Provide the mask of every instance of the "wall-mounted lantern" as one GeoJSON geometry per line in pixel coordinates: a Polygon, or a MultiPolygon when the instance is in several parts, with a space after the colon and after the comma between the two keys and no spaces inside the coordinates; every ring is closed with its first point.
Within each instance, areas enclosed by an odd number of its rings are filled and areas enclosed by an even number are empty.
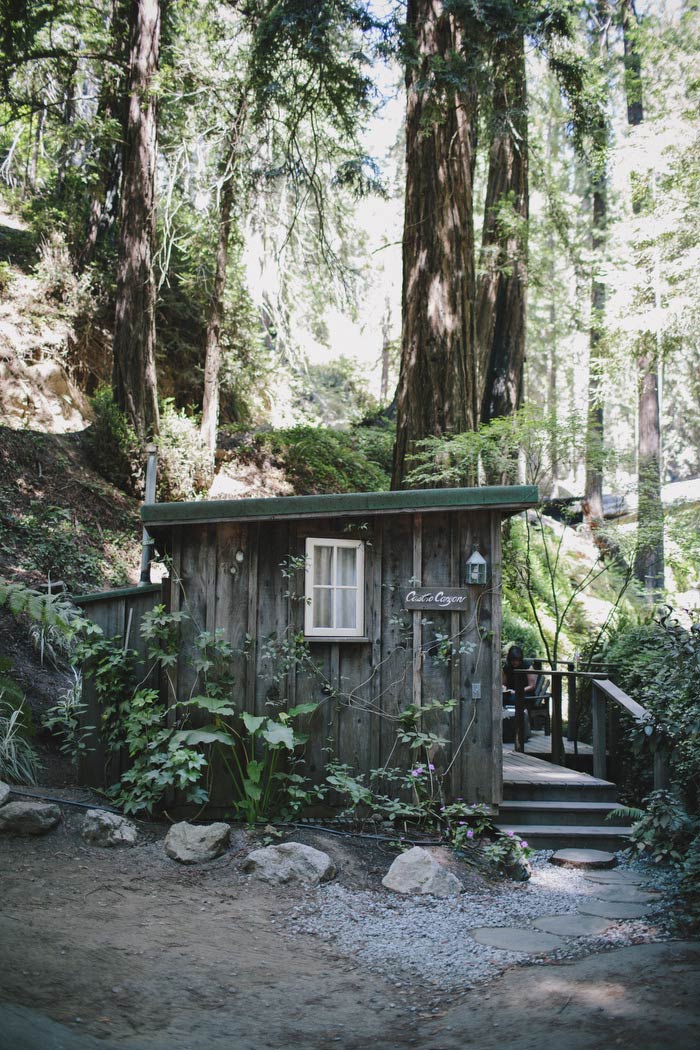
{"type": "Polygon", "coordinates": [[[487,583],[488,573],[488,568],[487,563],[476,547],[466,563],[466,580],[467,584],[478,585],[483,585],[487,583]]]}

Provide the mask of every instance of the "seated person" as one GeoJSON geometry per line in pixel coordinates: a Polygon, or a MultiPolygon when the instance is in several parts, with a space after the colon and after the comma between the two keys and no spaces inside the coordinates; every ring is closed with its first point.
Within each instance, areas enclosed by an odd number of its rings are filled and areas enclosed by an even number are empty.
{"type": "MultiPolygon", "coordinates": [[[[515,699],[518,680],[525,676],[513,674],[515,669],[531,669],[531,664],[524,660],[523,650],[517,645],[512,645],[508,651],[503,670],[503,704],[512,704],[515,699]]],[[[535,673],[529,673],[525,678],[524,694],[526,699],[532,697],[535,691],[537,678],[535,673]]]]}

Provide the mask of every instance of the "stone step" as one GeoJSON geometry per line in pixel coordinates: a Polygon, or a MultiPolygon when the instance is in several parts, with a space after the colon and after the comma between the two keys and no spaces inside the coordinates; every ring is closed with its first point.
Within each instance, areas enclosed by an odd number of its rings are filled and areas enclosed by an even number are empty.
{"type": "Polygon", "coordinates": [[[541,824],[537,825],[519,825],[498,822],[497,827],[504,833],[512,832],[526,840],[529,846],[535,849],[597,849],[612,852],[627,848],[630,844],[631,829],[623,826],[582,826],[541,824]]]}
{"type": "MultiPolygon", "coordinates": [[[[605,826],[605,816],[616,808],[614,802],[598,801],[566,801],[507,800],[499,806],[499,819],[509,825],[568,825],[605,826]]],[[[630,822],[623,819],[615,819],[615,826],[626,825],[630,822]]]]}
{"type": "Polygon", "coordinates": [[[559,802],[566,803],[582,803],[586,802],[615,804],[617,800],[617,789],[614,783],[586,776],[582,774],[577,774],[581,779],[576,781],[559,783],[536,779],[528,780],[524,779],[510,780],[504,778],[503,789],[504,804],[515,801],[559,802]]]}

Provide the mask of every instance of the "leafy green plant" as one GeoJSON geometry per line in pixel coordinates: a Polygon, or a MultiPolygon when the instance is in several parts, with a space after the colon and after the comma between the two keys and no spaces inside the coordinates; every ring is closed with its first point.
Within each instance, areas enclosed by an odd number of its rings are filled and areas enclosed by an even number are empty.
{"type": "Polygon", "coordinates": [[[0,692],[0,779],[10,783],[31,785],[36,783],[40,764],[37,754],[26,736],[26,727],[22,710],[3,703],[3,694],[0,692]]]}
{"type": "Polygon", "coordinates": [[[194,499],[204,491],[210,479],[211,469],[209,452],[199,433],[198,421],[183,410],[178,410],[171,398],[160,403],[160,423],[158,439],[158,459],[159,463],[158,492],[159,499],[165,501],[194,499]]]}
{"type": "Polygon", "coordinates": [[[88,740],[96,727],[86,724],[87,707],[82,700],[82,672],[77,668],[73,668],[73,682],[59,696],[57,702],[48,709],[43,718],[44,727],[60,738],[60,751],[69,758],[74,768],[78,768],[81,759],[91,748],[88,740]]]}
{"type": "Polygon", "coordinates": [[[115,402],[111,388],[102,385],[91,398],[94,420],[86,432],[86,444],[93,466],[104,478],[125,491],[139,495],[142,484],[142,472],[141,457],[137,435],[115,402]]]}
{"type": "Polygon", "coordinates": [[[699,824],[689,816],[679,798],[672,792],[665,790],[658,790],[651,793],[644,801],[645,808],[641,810],[634,808],[619,808],[611,815],[611,819],[615,816],[631,817],[636,820],[630,832],[635,849],[646,856],[655,864],[681,864],[689,847],[699,830],[699,824]]]}

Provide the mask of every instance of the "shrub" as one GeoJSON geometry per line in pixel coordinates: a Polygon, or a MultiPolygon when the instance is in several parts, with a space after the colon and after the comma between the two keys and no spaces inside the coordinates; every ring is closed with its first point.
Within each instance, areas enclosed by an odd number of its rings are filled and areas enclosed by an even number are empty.
{"type": "Polygon", "coordinates": [[[11,705],[3,703],[3,694],[0,692],[0,780],[17,784],[36,784],[39,765],[39,760],[31,744],[26,736],[27,727],[21,709],[13,709],[11,705]]]}
{"type": "Polygon", "coordinates": [[[137,495],[142,486],[142,472],[138,438],[126,417],[117,406],[110,388],[103,385],[90,400],[95,418],[86,433],[87,448],[93,465],[106,480],[128,492],[137,495]]]}
{"type": "Polygon", "coordinates": [[[386,490],[389,486],[390,477],[385,465],[387,461],[386,439],[374,438],[374,454],[381,450],[381,463],[372,459],[372,445],[360,427],[345,431],[306,425],[297,426],[273,432],[262,437],[263,443],[271,453],[281,460],[291,483],[298,494],[333,493],[386,490]]]}
{"type": "Polygon", "coordinates": [[[158,439],[159,461],[158,493],[161,500],[184,500],[194,498],[205,490],[211,473],[210,455],[206,446],[201,439],[197,422],[183,410],[178,410],[171,399],[162,402],[160,409],[160,431],[158,439]]]}

